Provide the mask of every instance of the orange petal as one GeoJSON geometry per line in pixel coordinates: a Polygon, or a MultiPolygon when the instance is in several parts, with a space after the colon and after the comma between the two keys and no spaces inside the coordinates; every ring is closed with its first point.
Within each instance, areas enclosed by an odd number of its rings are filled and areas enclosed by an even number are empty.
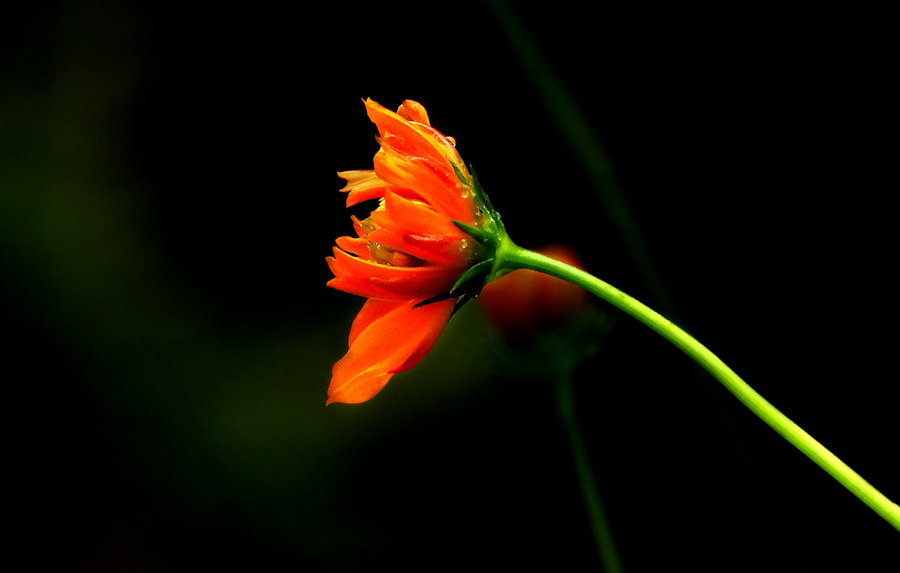
{"type": "Polygon", "coordinates": [[[364,238],[356,238],[347,236],[337,237],[336,242],[337,246],[342,250],[367,260],[371,260],[372,258],[369,249],[369,241],[364,238]]]}
{"type": "MultiPolygon", "coordinates": [[[[369,281],[352,277],[341,276],[333,278],[326,282],[326,286],[351,294],[373,299],[388,300],[408,300],[408,296],[391,292],[381,288],[369,281]]],[[[334,259],[330,257],[326,259],[330,267],[333,263],[334,259]]]]}
{"type": "Polygon", "coordinates": [[[469,175],[461,158],[455,148],[455,141],[450,137],[446,136],[436,129],[431,126],[429,118],[424,106],[417,102],[412,100],[405,100],[398,110],[397,115],[406,120],[417,123],[416,129],[425,134],[433,139],[437,149],[442,153],[446,159],[452,163],[466,175],[467,180],[472,180],[469,175]]]}
{"type": "Polygon", "coordinates": [[[340,402],[357,403],[369,400],[383,388],[394,374],[410,368],[421,360],[433,347],[451,316],[455,304],[455,300],[451,299],[416,307],[419,299],[395,303],[378,302],[371,305],[367,302],[351,329],[352,341],[348,353],[334,365],[326,403],[340,402]]]}
{"type": "Polygon", "coordinates": [[[455,268],[464,267],[469,258],[468,243],[465,239],[452,239],[440,236],[419,236],[384,228],[380,228],[371,232],[367,237],[372,241],[412,256],[432,266],[436,265],[455,268]]]}
{"type": "Polygon", "coordinates": [[[352,346],[358,335],[372,324],[376,320],[382,317],[405,302],[377,300],[378,299],[367,299],[352,323],[348,340],[349,346],[352,346]]]}
{"type": "Polygon", "coordinates": [[[439,214],[429,206],[421,202],[404,198],[389,192],[385,197],[384,209],[371,212],[371,219],[379,228],[369,233],[367,238],[372,241],[389,246],[428,262],[454,266],[464,266],[470,256],[470,251],[465,250],[468,245],[467,235],[454,225],[448,216],[439,214]]]}
{"type": "Polygon", "coordinates": [[[441,148],[441,142],[428,133],[397,114],[388,110],[373,100],[369,99],[365,103],[368,116],[378,129],[382,139],[390,141],[392,145],[405,154],[413,156],[427,158],[440,164],[445,164],[449,169],[449,163],[441,148]]]}
{"type": "MultiPolygon", "coordinates": [[[[467,237],[452,221],[447,215],[439,213],[427,204],[402,197],[394,193],[389,193],[385,195],[384,211],[372,212],[373,218],[377,213],[379,218],[383,218],[383,213],[389,216],[391,223],[395,229],[402,229],[412,234],[426,236],[441,236],[461,239],[467,237]]],[[[388,224],[383,225],[376,220],[376,223],[387,228],[388,224]]]]}
{"type": "Polygon", "coordinates": [[[405,100],[398,110],[397,113],[400,117],[409,121],[416,122],[425,125],[431,125],[425,108],[419,103],[413,100],[405,100]]]}
{"type": "Polygon", "coordinates": [[[348,191],[357,186],[363,185],[371,181],[374,177],[377,181],[377,177],[372,169],[367,170],[356,170],[340,171],[336,173],[340,178],[344,179],[348,182],[342,191],[348,191]]]}
{"type": "MultiPolygon", "coordinates": [[[[326,259],[337,280],[343,278],[354,279],[361,284],[368,284],[379,290],[394,294],[395,297],[418,298],[427,298],[448,291],[458,277],[456,273],[440,266],[402,267],[385,265],[355,257],[335,247],[334,257],[326,259]]],[[[330,286],[337,287],[329,281],[330,286]]]]}
{"type": "Polygon", "coordinates": [[[394,152],[389,146],[383,145],[373,159],[375,170],[379,177],[400,194],[409,196],[399,190],[408,189],[414,191],[416,195],[435,209],[449,218],[472,224],[474,220],[475,204],[469,193],[463,190],[455,173],[425,158],[405,156],[394,152]]]}
{"type": "Polygon", "coordinates": [[[383,197],[385,193],[391,189],[390,185],[378,177],[374,170],[356,170],[354,171],[348,171],[338,172],[338,176],[346,180],[347,184],[340,191],[348,194],[346,202],[347,208],[367,200],[383,197]]]}

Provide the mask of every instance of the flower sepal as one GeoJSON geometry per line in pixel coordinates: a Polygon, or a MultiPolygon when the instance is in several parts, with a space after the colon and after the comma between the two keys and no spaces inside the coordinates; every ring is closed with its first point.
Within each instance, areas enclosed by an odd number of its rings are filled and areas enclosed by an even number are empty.
{"type": "Polygon", "coordinates": [[[470,164],[471,179],[454,166],[456,173],[460,180],[466,182],[476,206],[475,217],[475,225],[452,219],[454,225],[478,244],[478,262],[470,266],[459,278],[447,293],[440,294],[420,302],[418,306],[453,298],[457,299],[455,310],[459,309],[467,302],[477,297],[486,284],[498,278],[507,272],[497,265],[497,253],[501,246],[509,240],[499,213],[494,208],[487,194],[481,185],[474,168],[470,164]]]}
{"type": "Polygon", "coordinates": [[[501,219],[500,213],[495,209],[481,184],[473,167],[469,166],[471,177],[471,189],[473,198],[477,207],[474,225],[456,220],[452,221],[454,225],[474,240],[479,246],[480,261],[469,268],[459,279],[450,291],[451,295],[458,295],[462,303],[476,297],[480,292],[484,285],[509,272],[499,264],[502,258],[498,256],[502,246],[511,244],[501,219]]]}
{"type": "MultiPolygon", "coordinates": [[[[456,220],[452,221],[458,228],[470,236],[493,253],[505,237],[506,233],[499,214],[494,208],[487,194],[481,184],[474,167],[470,165],[469,170],[471,174],[470,187],[476,208],[475,221],[474,225],[456,220]]],[[[464,180],[468,178],[454,165],[457,176],[464,180]]]]}
{"type": "Polygon", "coordinates": [[[453,224],[476,241],[480,245],[488,248],[492,251],[495,250],[497,242],[497,238],[496,234],[486,229],[455,220],[452,220],[453,224]]]}
{"type": "Polygon", "coordinates": [[[471,267],[461,276],[450,290],[446,293],[440,294],[422,301],[415,306],[419,307],[436,302],[453,298],[457,299],[454,312],[460,308],[467,302],[477,297],[480,293],[484,285],[489,282],[488,277],[493,269],[494,259],[492,258],[480,261],[471,267]]]}

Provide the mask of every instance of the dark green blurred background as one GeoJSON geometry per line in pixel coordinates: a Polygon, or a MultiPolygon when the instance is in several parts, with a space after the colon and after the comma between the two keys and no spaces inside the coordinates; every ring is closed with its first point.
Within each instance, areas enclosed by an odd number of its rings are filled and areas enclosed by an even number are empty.
{"type": "MultiPolygon", "coordinates": [[[[332,363],[345,352],[347,330],[362,300],[324,288],[332,240],[351,229],[335,170],[368,168],[377,144],[359,98],[371,97],[393,109],[406,97],[425,104],[438,128],[457,139],[463,158],[474,165],[515,240],[526,247],[559,240],[576,246],[591,271],[659,309],[655,298],[486,3],[358,6],[337,2],[297,9],[267,2],[234,5],[78,0],[7,7],[0,35],[0,302],[6,338],[3,353],[7,493],[14,543],[34,566],[56,563],[58,571],[422,571],[533,566],[562,571],[599,569],[564,438],[547,386],[505,377],[496,341],[474,304],[459,313],[431,356],[366,405],[323,407],[332,363]]],[[[772,10],[664,11],[535,3],[519,13],[603,142],[678,320],[770,400],[894,500],[900,499],[896,387],[896,225],[889,197],[897,192],[896,96],[887,80],[897,72],[883,15],[772,10]]],[[[899,534],[750,414],[684,357],[642,326],[622,316],[599,354],[579,371],[576,389],[581,421],[626,570],[759,571],[896,571],[899,534]]]]}

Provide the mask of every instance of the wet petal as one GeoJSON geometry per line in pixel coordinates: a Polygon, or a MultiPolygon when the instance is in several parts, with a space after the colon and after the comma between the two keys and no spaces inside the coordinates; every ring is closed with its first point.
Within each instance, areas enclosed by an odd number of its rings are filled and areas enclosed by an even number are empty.
{"type": "Polygon", "coordinates": [[[442,151],[440,142],[429,133],[395,113],[385,108],[372,100],[365,101],[368,116],[378,129],[382,139],[388,142],[402,153],[407,155],[426,158],[449,167],[449,162],[442,151]]]}
{"type": "Polygon", "coordinates": [[[403,232],[385,228],[378,228],[369,235],[370,240],[408,254],[430,265],[437,265],[449,268],[447,272],[457,272],[454,270],[466,265],[463,256],[468,254],[466,250],[469,246],[469,242],[465,238],[461,239],[438,236],[426,236],[412,235],[403,232]]]}
{"type": "Polygon", "coordinates": [[[368,235],[368,239],[407,253],[427,262],[458,267],[467,263],[470,251],[464,251],[469,246],[468,237],[447,217],[438,213],[429,206],[421,202],[401,197],[392,192],[385,196],[384,209],[372,212],[371,219],[378,228],[368,235]]]}
{"type": "Polygon", "coordinates": [[[455,174],[427,159],[403,156],[392,152],[384,146],[375,156],[373,161],[376,172],[381,179],[391,185],[393,190],[404,196],[410,195],[404,189],[412,190],[417,196],[430,205],[438,212],[450,218],[471,224],[474,220],[474,204],[468,191],[463,190],[455,174]]]}
{"type": "MultiPolygon", "coordinates": [[[[471,180],[461,158],[455,148],[455,141],[431,126],[426,110],[420,103],[412,100],[405,100],[397,112],[397,116],[410,122],[415,130],[425,136],[439,153],[449,162],[467,176],[467,180],[471,180]]],[[[417,154],[404,149],[404,154],[415,155],[417,154]]],[[[404,139],[403,135],[398,138],[404,139]]]]}
{"type": "Polygon", "coordinates": [[[387,227],[391,226],[396,229],[404,229],[410,234],[426,236],[438,236],[461,239],[467,236],[445,215],[440,214],[427,204],[399,196],[393,193],[388,193],[385,197],[384,210],[380,212],[390,217],[390,224],[378,225],[387,227]]]}
{"type": "Polygon", "coordinates": [[[398,110],[397,113],[400,117],[409,121],[420,123],[426,126],[430,126],[428,115],[424,107],[419,103],[413,100],[405,100],[398,110]]]}

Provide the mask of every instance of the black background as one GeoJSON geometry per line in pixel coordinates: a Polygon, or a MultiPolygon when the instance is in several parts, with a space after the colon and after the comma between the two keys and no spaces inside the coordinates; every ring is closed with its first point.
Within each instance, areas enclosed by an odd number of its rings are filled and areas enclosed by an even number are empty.
{"type": "MultiPolygon", "coordinates": [[[[492,357],[496,345],[473,304],[457,316],[431,356],[366,405],[322,407],[331,365],[345,351],[346,333],[360,300],[324,287],[332,240],[350,229],[335,171],[368,168],[377,147],[360,99],[370,97],[393,109],[406,97],[423,102],[437,128],[456,138],[518,243],[530,247],[561,241],[577,248],[590,271],[675,318],[776,405],[892,499],[900,499],[896,390],[896,229],[889,197],[897,192],[894,64],[884,14],[774,8],[662,9],[534,3],[516,8],[606,152],[671,302],[659,301],[648,285],[487,3],[367,5],[334,2],[301,9],[274,4],[219,5],[83,1],[20,6],[4,18],[0,78],[0,290],[3,318],[9,520],[28,559],[86,571],[292,571],[447,570],[478,565],[512,570],[527,565],[570,571],[600,568],[548,387],[511,379],[492,357]]],[[[579,415],[626,570],[760,571],[897,570],[898,533],[762,423],[680,353],[632,319],[618,317],[603,350],[580,369],[576,387],[579,415]]]]}

